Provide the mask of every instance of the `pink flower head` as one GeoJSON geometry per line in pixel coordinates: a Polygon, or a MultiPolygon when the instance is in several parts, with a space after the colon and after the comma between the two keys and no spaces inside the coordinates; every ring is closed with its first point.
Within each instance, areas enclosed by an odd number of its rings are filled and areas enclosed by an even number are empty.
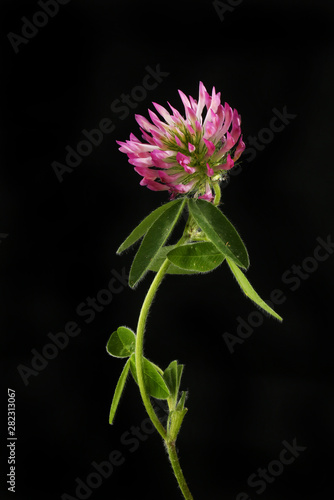
{"type": "Polygon", "coordinates": [[[212,188],[216,182],[226,178],[226,172],[233,167],[245,148],[241,133],[241,119],[239,114],[226,103],[222,106],[220,93],[216,94],[214,87],[210,96],[204,85],[200,81],[198,101],[178,90],[185,109],[185,118],[174,108],[168,102],[171,112],[159,104],[153,104],[161,119],[153,111],[148,110],[152,123],[141,115],[136,115],[136,119],[141,131],[144,142],[139,141],[132,133],[126,142],[116,141],[121,146],[119,150],[127,154],[130,163],[135,166],[135,171],[143,177],[140,184],[154,191],[169,191],[171,198],[186,193],[209,201],[213,200],[212,188]],[[202,115],[206,107],[205,117],[202,115]]]}

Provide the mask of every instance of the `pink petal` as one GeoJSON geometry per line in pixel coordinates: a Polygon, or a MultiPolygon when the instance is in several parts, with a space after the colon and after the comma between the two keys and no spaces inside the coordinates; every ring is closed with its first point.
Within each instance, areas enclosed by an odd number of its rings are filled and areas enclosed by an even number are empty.
{"type": "Polygon", "coordinates": [[[243,152],[245,150],[246,146],[242,139],[242,134],[240,138],[240,139],[235,151],[234,156],[234,161],[237,161],[243,152]]]}
{"type": "Polygon", "coordinates": [[[211,97],[208,93],[207,91],[205,94],[205,103],[207,110],[209,110],[211,105],[212,98],[211,97]]]}
{"type": "Polygon", "coordinates": [[[187,96],[180,90],[178,90],[178,92],[180,96],[184,106],[185,110],[186,111],[189,106],[190,109],[191,105],[190,102],[187,96]]]}
{"type": "Polygon", "coordinates": [[[225,120],[221,130],[220,137],[221,137],[226,134],[231,124],[233,115],[232,108],[227,104],[229,103],[225,103],[225,108],[224,106],[225,112],[225,120]]]}
{"type": "Polygon", "coordinates": [[[162,191],[169,190],[169,187],[163,184],[157,182],[153,180],[149,180],[145,178],[140,182],[140,185],[145,186],[151,190],[154,191],[162,191]]]}
{"type": "Polygon", "coordinates": [[[190,163],[191,159],[180,152],[178,152],[176,156],[176,159],[179,164],[183,167],[186,165],[188,165],[190,163]]]}
{"type": "Polygon", "coordinates": [[[191,125],[188,123],[186,124],[188,129],[192,136],[195,136],[195,132],[191,125]]]}
{"type": "Polygon", "coordinates": [[[167,131],[165,131],[165,136],[168,140],[170,143],[173,139],[173,136],[167,131]]]}
{"type": "Polygon", "coordinates": [[[142,132],[142,138],[148,142],[148,143],[153,145],[155,144],[153,138],[141,128],[140,127],[140,131],[142,132]]]}
{"type": "Polygon", "coordinates": [[[192,174],[196,172],[196,168],[188,166],[191,160],[192,159],[188,157],[179,152],[178,152],[176,156],[176,159],[178,163],[182,166],[187,173],[192,174]]]}
{"type": "Polygon", "coordinates": [[[220,158],[226,153],[234,146],[235,142],[233,138],[229,132],[227,132],[227,137],[226,141],[223,145],[221,149],[219,150],[216,155],[218,160],[220,158]]]}
{"type": "Polygon", "coordinates": [[[140,142],[142,141],[138,140],[136,136],[132,133],[130,133],[130,140],[134,142],[140,142]]]}
{"type": "Polygon", "coordinates": [[[135,166],[142,167],[149,167],[154,166],[153,161],[151,156],[147,156],[149,157],[143,157],[129,158],[129,163],[135,166]]]}
{"type": "Polygon", "coordinates": [[[196,114],[197,108],[197,101],[195,99],[194,100],[192,96],[189,96],[190,101],[191,105],[191,107],[195,112],[196,114]]]}
{"type": "Polygon", "coordinates": [[[196,180],[194,180],[186,184],[181,184],[175,185],[173,186],[173,190],[176,190],[178,193],[183,194],[184,194],[190,191],[196,182],[196,180]]]}
{"type": "Polygon", "coordinates": [[[217,127],[211,122],[207,122],[205,128],[205,132],[204,137],[207,138],[211,137],[216,133],[217,129],[217,127]]]}
{"type": "Polygon", "coordinates": [[[162,181],[168,185],[174,183],[186,174],[182,173],[184,172],[173,174],[168,174],[167,172],[163,171],[159,171],[159,176],[162,181]]]}
{"type": "Polygon", "coordinates": [[[241,126],[240,128],[241,121],[240,117],[236,109],[235,111],[234,109],[232,126],[231,135],[236,143],[241,133],[241,126]]]}
{"type": "Polygon", "coordinates": [[[199,88],[199,97],[196,114],[197,118],[201,123],[202,121],[202,113],[204,108],[205,102],[205,96],[207,93],[207,91],[203,83],[201,82],[200,81],[199,88]]]}
{"type": "Polygon", "coordinates": [[[230,170],[234,165],[234,160],[232,160],[230,154],[228,154],[227,158],[226,163],[219,165],[215,168],[222,170],[230,170]]]}
{"type": "Polygon", "coordinates": [[[194,152],[196,148],[193,144],[189,143],[188,144],[188,148],[189,152],[194,152]]]}
{"type": "Polygon", "coordinates": [[[216,128],[217,129],[221,126],[221,122],[217,114],[211,109],[210,112],[210,120],[214,125],[216,128]]]}
{"type": "Polygon", "coordinates": [[[184,168],[185,172],[189,174],[194,174],[196,172],[196,168],[185,165],[184,168]]]}
{"type": "Polygon", "coordinates": [[[154,143],[157,146],[161,148],[165,147],[164,146],[164,144],[161,139],[161,138],[165,136],[159,131],[151,130],[151,133],[153,137],[154,143]]]}
{"type": "Polygon", "coordinates": [[[159,150],[156,150],[151,152],[151,157],[155,167],[162,169],[160,168],[169,168],[174,165],[173,164],[165,162],[164,160],[165,160],[171,156],[175,153],[171,153],[159,150]]]}
{"type": "Polygon", "coordinates": [[[152,102],[152,103],[156,109],[169,125],[173,125],[173,122],[170,115],[166,109],[162,106],[154,102],[152,102]]]}
{"type": "Polygon", "coordinates": [[[141,127],[149,133],[153,126],[147,119],[141,115],[135,114],[135,118],[139,126],[141,127]]]}
{"type": "Polygon", "coordinates": [[[213,176],[215,172],[214,171],[207,162],[207,174],[210,178],[211,177],[213,176]]]}
{"type": "Polygon", "coordinates": [[[224,122],[225,116],[225,112],[224,108],[221,104],[218,106],[217,115],[219,122],[219,128],[221,128],[224,122]]]}
{"type": "Polygon", "coordinates": [[[130,144],[129,142],[128,144],[132,151],[135,152],[141,153],[142,152],[150,152],[157,148],[156,147],[156,146],[150,144],[146,144],[133,142],[130,144]]]}
{"type": "Polygon", "coordinates": [[[208,150],[208,155],[210,156],[214,153],[215,149],[215,144],[213,142],[209,141],[204,138],[203,139],[203,140],[208,150]]]}
{"type": "Polygon", "coordinates": [[[187,107],[186,110],[186,114],[187,118],[191,123],[195,123],[196,119],[197,118],[195,113],[191,107],[187,107]]]}
{"type": "Polygon", "coordinates": [[[150,180],[154,180],[158,177],[158,173],[156,170],[145,167],[136,166],[134,169],[135,171],[146,179],[150,180]]]}
{"type": "Polygon", "coordinates": [[[118,148],[120,152],[126,153],[131,151],[130,148],[128,148],[127,144],[124,142],[116,140],[116,143],[120,145],[122,147],[118,148]]]}
{"type": "Polygon", "coordinates": [[[184,148],[184,145],[178,137],[177,135],[173,136],[175,137],[175,140],[178,146],[182,148],[184,148]]]}
{"type": "Polygon", "coordinates": [[[126,142],[126,143],[120,141],[116,141],[121,145],[121,148],[119,148],[120,151],[128,154],[133,153],[143,153],[151,151],[156,148],[156,146],[149,144],[144,144],[139,142],[127,141],[126,142]]]}
{"type": "Polygon", "coordinates": [[[212,94],[210,106],[210,110],[212,110],[215,114],[217,111],[218,107],[220,104],[220,98],[221,94],[220,93],[216,94],[215,87],[213,87],[212,92],[212,94]]]}
{"type": "Polygon", "coordinates": [[[162,122],[155,113],[150,110],[148,110],[150,117],[152,121],[161,131],[165,132],[167,125],[162,122]]]}
{"type": "Polygon", "coordinates": [[[211,190],[209,183],[207,181],[206,185],[206,189],[205,194],[198,197],[199,199],[203,199],[207,201],[212,202],[214,198],[214,197],[211,190]]]}
{"type": "Polygon", "coordinates": [[[181,115],[177,109],[176,109],[168,102],[169,107],[170,107],[173,112],[173,117],[175,118],[174,123],[183,123],[183,119],[181,115]]]}

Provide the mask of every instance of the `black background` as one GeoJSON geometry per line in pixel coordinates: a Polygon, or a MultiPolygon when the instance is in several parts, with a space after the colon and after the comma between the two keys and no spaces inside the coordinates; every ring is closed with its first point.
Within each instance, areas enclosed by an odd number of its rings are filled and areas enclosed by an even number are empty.
{"type": "Polygon", "coordinates": [[[108,424],[109,405],[123,362],[108,356],[104,347],[111,332],[122,323],[134,329],[151,276],[146,278],[135,291],[125,286],[90,324],[76,312],[78,305],[107,287],[113,271],[128,270],[134,253],[116,257],[116,249],[133,227],[147,214],[168,199],[165,193],[154,193],[138,185],[140,179],[114,142],[139,131],[133,113],[146,114],[153,100],[165,106],[167,101],[183,111],[177,88],[197,98],[199,80],[223,93],[222,98],[241,113],[244,138],[255,136],[270,124],[274,108],[296,115],[251,162],[243,161],[241,174],[233,177],[223,193],[223,210],[239,230],[247,246],[252,264],[246,276],[265,300],[276,287],[287,299],[275,308],[284,318],[283,325],[268,317],[232,355],[223,339],[224,331],[235,335],[239,316],[246,320],[255,307],[242,295],[226,266],[205,276],[168,278],[162,285],[149,318],[145,347],[146,355],[164,368],[174,358],[186,365],[182,387],[189,391],[188,411],[178,442],[182,465],[195,499],[235,499],[242,490],[253,499],[332,498],[333,401],[332,316],[334,255],[330,255],[295,288],[281,280],[284,273],[313,255],[318,239],[333,235],[332,201],[333,33],[333,2],[245,0],[225,13],[222,22],[211,1],[139,2],[73,0],[59,7],[59,13],[15,54],[7,33],[21,34],[24,15],[30,20],[40,8],[36,2],[1,1],[2,71],[0,225],[1,320],[3,368],[2,487],[5,499],[15,497],[6,490],[6,387],[17,390],[16,499],[60,499],[65,492],[75,498],[76,478],[86,479],[94,470],[92,463],[105,461],[113,450],[119,450],[126,460],[88,498],[122,500],[143,496],[146,500],[181,498],[158,434],[143,434],[145,440],[132,445],[122,442],[122,435],[146,420],[145,412],[133,380],[128,383],[113,427],[108,424]],[[103,118],[111,118],[116,128],[60,183],[51,165],[54,160],[65,164],[66,146],[76,147],[83,138],[82,129],[94,129],[103,118]],[[42,371],[29,377],[26,386],[17,370],[18,365],[31,366],[32,348],[40,352],[50,341],[47,334],[61,332],[70,321],[76,321],[81,331],[42,371]],[[307,449],[260,495],[246,483],[250,475],[279,457],[284,441],[294,442],[307,449]],[[111,103],[142,83],[147,69],[158,66],[169,75],[124,119],[110,109],[111,103]]]}

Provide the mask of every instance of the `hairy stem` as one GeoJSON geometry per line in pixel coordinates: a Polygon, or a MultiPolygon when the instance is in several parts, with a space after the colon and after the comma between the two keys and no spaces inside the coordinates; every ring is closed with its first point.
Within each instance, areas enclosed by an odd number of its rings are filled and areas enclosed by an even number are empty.
{"type": "MultiPolygon", "coordinates": [[[[160,421],[151,403],[150,397],[145,388],[143,368],[143,349],[145,326],[149,310],[156,292],[168,269],[170,263],[167,258],[163,263],[151,284],[144,301],[140,313],[137,328],[135,352],[136,368],[138,384],[142,399],[147,412],[153,424],[165,442],[173,470],[185,500],[194,500],[190,492],[181,469],[175,446],[175,440],[171,442],[168,438],[166,430],[160,421]]],[[[189,239],[187,227],[177,245],[178,246],[185,242],[189,239]]]]}
{"type": "Polygon", "coordinates": [[[176,478],[183,495],[186,500],[193,500],[193,497],[189,489],[183,474],[179,461],[175,445],[175,442],[167,442],[166,444],[171,464],[176,478]]]}
{"type": "Polygon", "coordinates": [[[143,344],[146,321],[150,307],[156,292],[170,264],[167,258],[162,265],[159,271],[156,275],[148,291],[142,306],[138,322],[137,329],[135,352],[137,378],[138,380],[138,384],[142,399],[147,412],[153,424],[164,440],[166,439],[166,431],[155,412],[145,388],[143,370],[143,344]]]}

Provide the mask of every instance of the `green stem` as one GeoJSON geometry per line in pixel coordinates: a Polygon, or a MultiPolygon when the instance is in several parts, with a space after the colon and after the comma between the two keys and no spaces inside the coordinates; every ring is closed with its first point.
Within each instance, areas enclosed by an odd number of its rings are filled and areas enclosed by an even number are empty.
{"type": "MultiPolygon", "coordinates": [[[[135,352],[136,368],[138,384],[142,399],[147,412],[153,424],[165,442],[173,470],[181,490],[184,496],[185,500],[194,500],[190,492],[181,469],[175,446],[175,441],[169,441],[166,430],[161,423],[151,403],[150,397],[146,391],[144,380],[143,367],[143,346],[145,327],[148,313],[154,297],[160,284],[168,269],[170,263],[167,258],[163,263],[151,284],[144,301],[140,313],[137,328],[135,352]]],[[[187,230],[187,225],[183,235],[177,244],[178,246],[186,242],[189,238],[187,230]]]]}
{"type": "Polygon", "coordinates": [[[187,500],[193,500],[193,497],[189,489],[184,477],[179,461],[175,445],[175,442],[167,442],[166,444],[170,460],[174,473],[184,497],[187,500]]]}
{"type": "Polygon", "coordinates": [[[156,429],[160,434],[165,441],[167,435],[165,429],[157,416],[151,403],[149,395],[147,394],[144,382],[143,369],[143,344],[146,321],[150,307],[156,292],[169,266],[169,262],[167,258],[160,268],[153,281],[147,293],[141,309],[137,327],[136,342],[135,350],[136,368],[138,383],[139,388],[144,405],[149,416],[156,429]]]}

